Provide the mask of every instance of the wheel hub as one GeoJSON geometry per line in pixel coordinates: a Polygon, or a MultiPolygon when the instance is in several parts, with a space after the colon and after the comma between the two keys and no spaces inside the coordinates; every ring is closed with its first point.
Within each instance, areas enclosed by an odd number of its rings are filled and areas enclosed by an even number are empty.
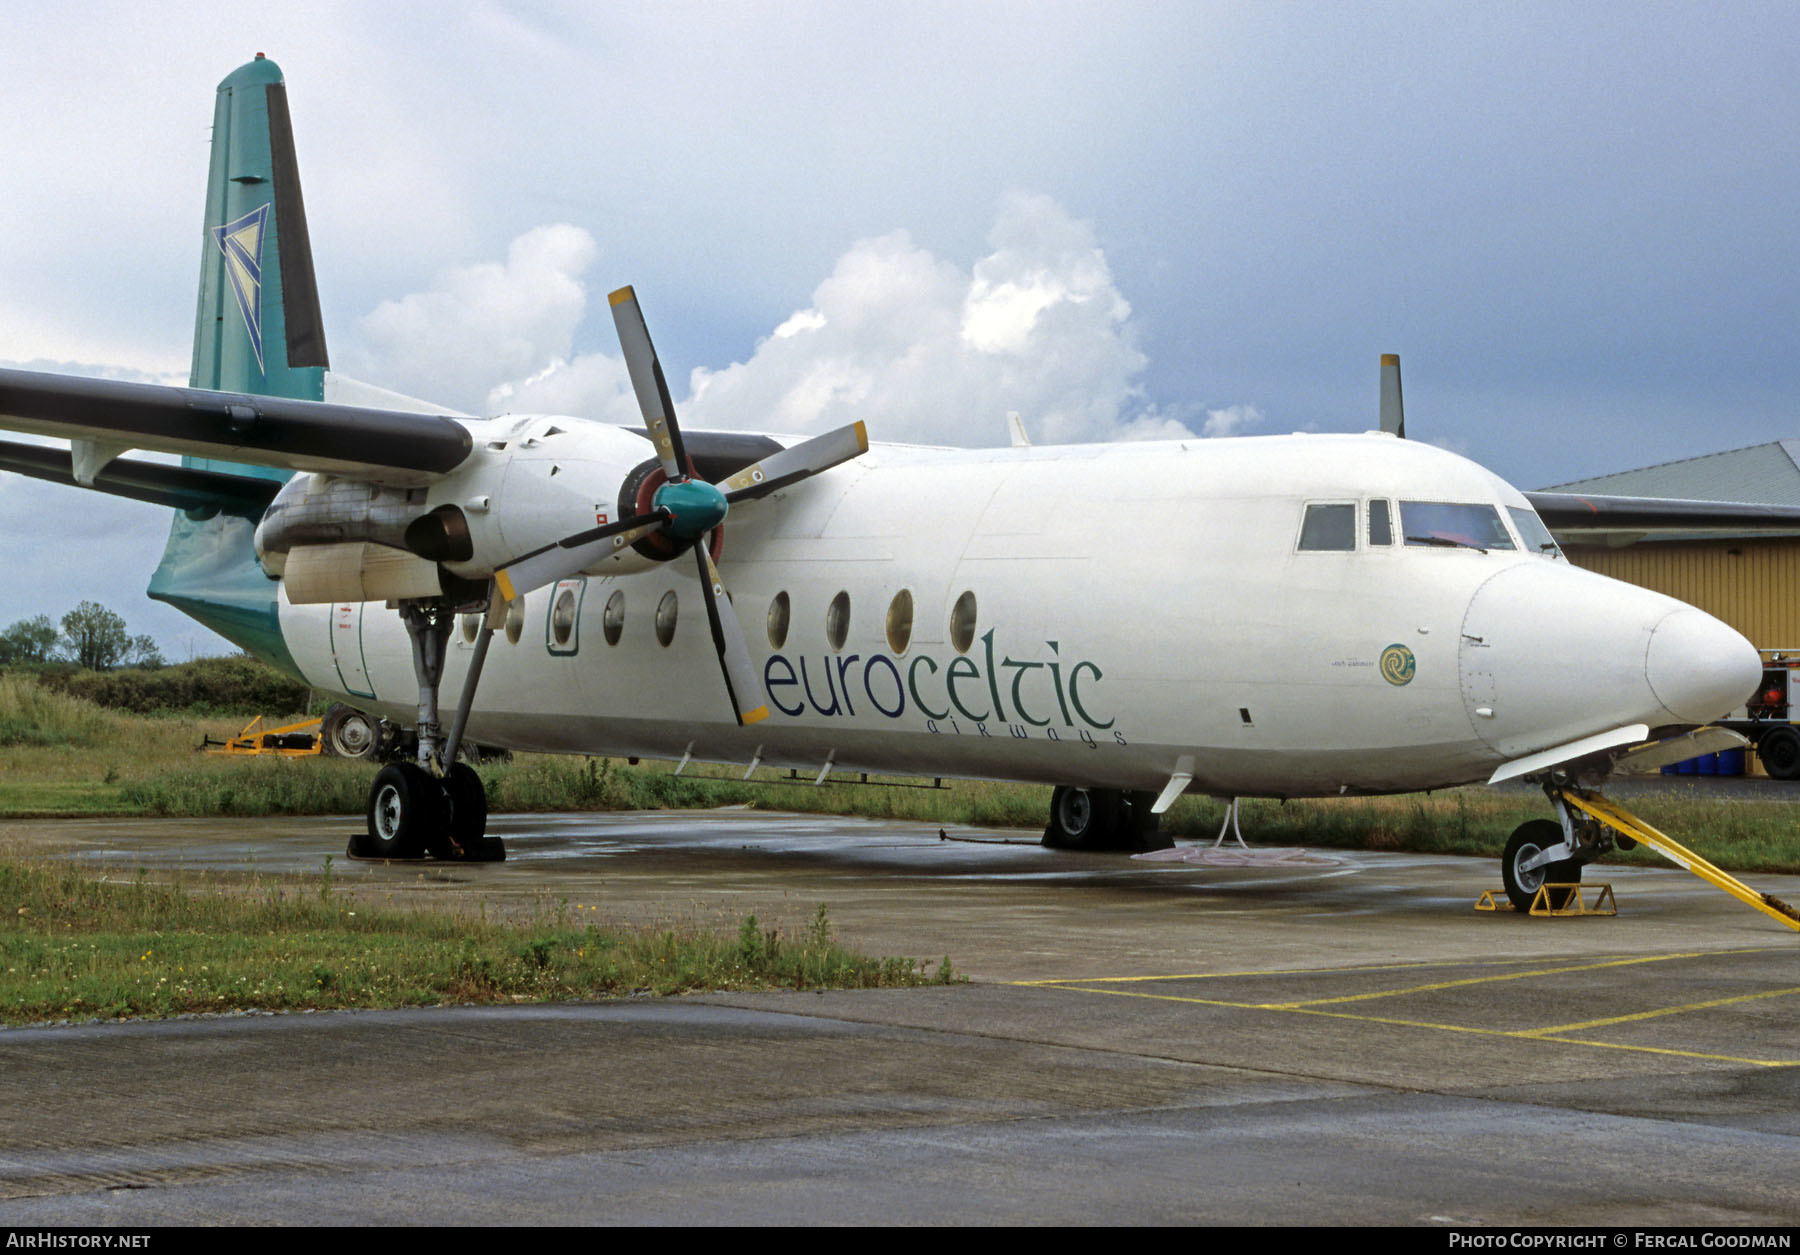
{"type": "Polygon", "coordinates": [[[398,789],[388,784],[380,790],[375,801],[374,812],[378,837],[383,841],[393,841],[399,835],[402,806],[398,789]]]}

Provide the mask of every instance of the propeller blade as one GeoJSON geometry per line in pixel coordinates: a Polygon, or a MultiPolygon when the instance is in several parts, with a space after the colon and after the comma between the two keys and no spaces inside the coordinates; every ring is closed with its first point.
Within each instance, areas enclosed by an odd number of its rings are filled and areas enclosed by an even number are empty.
{"type": "Polygon", "coordinates": [[[510,602],[537,588],[574,574],[661,527],[669,517],[668,512],[660,509],[580,532],[519,556],[495,571],[494,580],[502,598],[510,602]]]}
{"type": "Polygon", "coordinates": [[[797,481],[831,468],[868,451],[868,441],[864,423],[859,421],[792,446],[739,471],[714,486],[724,493],[728,503],[759,498],[797,481]]]}
{"type": "Polygon", "coordinates": [[[628,286],[611,293],[609,299],[627,367],[640,408],[666,477],[672,481],[687,479],[688,462],[666,381],[633,289],[628,286]]]}
{"type": "Polygon", "coordinates": [[[757,723],[768,716],[768,706],[761,700],[759,683],[749,657],[747,643],[704,539],[694,546],[713,639],[739,726],[757,723]]]}

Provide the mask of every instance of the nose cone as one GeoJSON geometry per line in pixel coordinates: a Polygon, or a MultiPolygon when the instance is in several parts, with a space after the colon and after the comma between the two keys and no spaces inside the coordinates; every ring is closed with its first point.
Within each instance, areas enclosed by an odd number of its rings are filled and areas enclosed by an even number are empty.
{"type": "Polygon", "coordinates": [[[1761,680],[1760,660],[1754,648],[1738,633],[1707,614],[1665,596],[1557,562],[1529,558],[1501,570],[1478,587],[1467,608],[1459,646],[1459,670],[1467,714],[1477,737],[1506,757],[1517,757],[1639,722],[1653,727],[1702,723],[1721,717],[1746,700],[1761,680]]]}
{"type": "Polygon", "coordinates": [[[1645,657],[1645,678],[1658,701],[1681,723],[1703,723],[1721,717],[1747,700],[1761,681],[1762,669],[1759,654],[1746,638],[1727,625],[1697,609],[1683,607],[1662,618],[1653,629],[1645,657]]]}

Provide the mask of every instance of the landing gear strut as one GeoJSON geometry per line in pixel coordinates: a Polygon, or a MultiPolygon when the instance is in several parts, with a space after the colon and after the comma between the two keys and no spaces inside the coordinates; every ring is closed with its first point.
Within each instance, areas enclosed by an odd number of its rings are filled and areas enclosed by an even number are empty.
{"type": "Polygon", "coordinates": [[[1171,847],[1173,841],[1157,831],[1158,817],[1151,810],[1156,794],[1145,792],[1091,789],[1060,786],[1052,794],[1050,818],[1041,842],[1047,848],[1092,851],[1121,850],[1134,852],[1171,847]]]}
{"type": "MultiPolygon", "coordinates": [[[[461,861],[502,861],[506,855],[503,841],[485,835],[487,809],[484,786],[472,767],[455,761],[493,631],[493,614],[486,615],[448,736],[442,734],[438,697],[446,648],[458,606],[447,600],[407,600],[399,608],[411,642],[415,675],[419,684],[417,762],[390,764],[378,774],[369,792],[366,833],[351,837],[347,853],[352,857],[412,859],[428,853],[439,859],[461,861]]],[[[490,585],[489,607],[499,604],[490,585]]]]}

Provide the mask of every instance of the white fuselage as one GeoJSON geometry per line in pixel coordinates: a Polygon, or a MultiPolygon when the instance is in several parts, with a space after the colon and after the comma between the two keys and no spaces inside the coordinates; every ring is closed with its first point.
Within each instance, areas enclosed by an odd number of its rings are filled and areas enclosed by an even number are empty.
{"type": "MultiPolygon", "coordinates": [[[[1510,522],[1513,549],[1406,545],[1396,518],[1391,543],[1371,543],[1369,503],[1448,502],[1528,509],[1523,495],[1474,463],[1430,446],[1370,433],[988,450],[873,446],[861,458],[731,512],[719,565],[766,690],[770,718],[739,728],[728,705],[691,560],[630,571],[617,562],[527,595],[516,641],[495,635],[468,729],[473,739],[527,750],[674,757],[749,765],[1009,779],[1157,791],[1185,764],[1197,792],[1280,796],[1403,791],[1484,779],[1501,763],[1623,726],[1703,723],[1740,704],[1759,678],[1753,649],[1729,628],[1669,598],[1588,573],[1533,549],[1510,522]],[[1354,505],[1354,549],[1302,550],[1299,539],[1308,503],[1354,505]],[[827,616],[842,593],[850,611],[842,645],[833,647],[827,616]],[[960,640],[951,616],[963,594],[973,594],[974,622],[960,640]],[[661,644],[655,619],[673,594],[674,632],[661,644]],[[786,637],[773,640],[771,606],[786,594],[786,637]],[[893,605],[910,593],[910,632],[902,638],[893,605]],[[605,629],[608,601],[615,606],[616,644],[605,629]]],[[[405,724],[415,719],[418,688],[400,618],[380,604],[295,606],[282,601],[282,633],[310,683],[405,724]]],[[[538,485],[546,535],[566,534],[556,493],[578,514],[608,507],[618,482],[583,482],[578,461],[538,485]]],[[[472,654],[473,623],[453,637],[442,683],[447,720],[472,654]]],[[[432,500],[456,501],[521,470],[499,466],[432,488],[432,500]]]]}

